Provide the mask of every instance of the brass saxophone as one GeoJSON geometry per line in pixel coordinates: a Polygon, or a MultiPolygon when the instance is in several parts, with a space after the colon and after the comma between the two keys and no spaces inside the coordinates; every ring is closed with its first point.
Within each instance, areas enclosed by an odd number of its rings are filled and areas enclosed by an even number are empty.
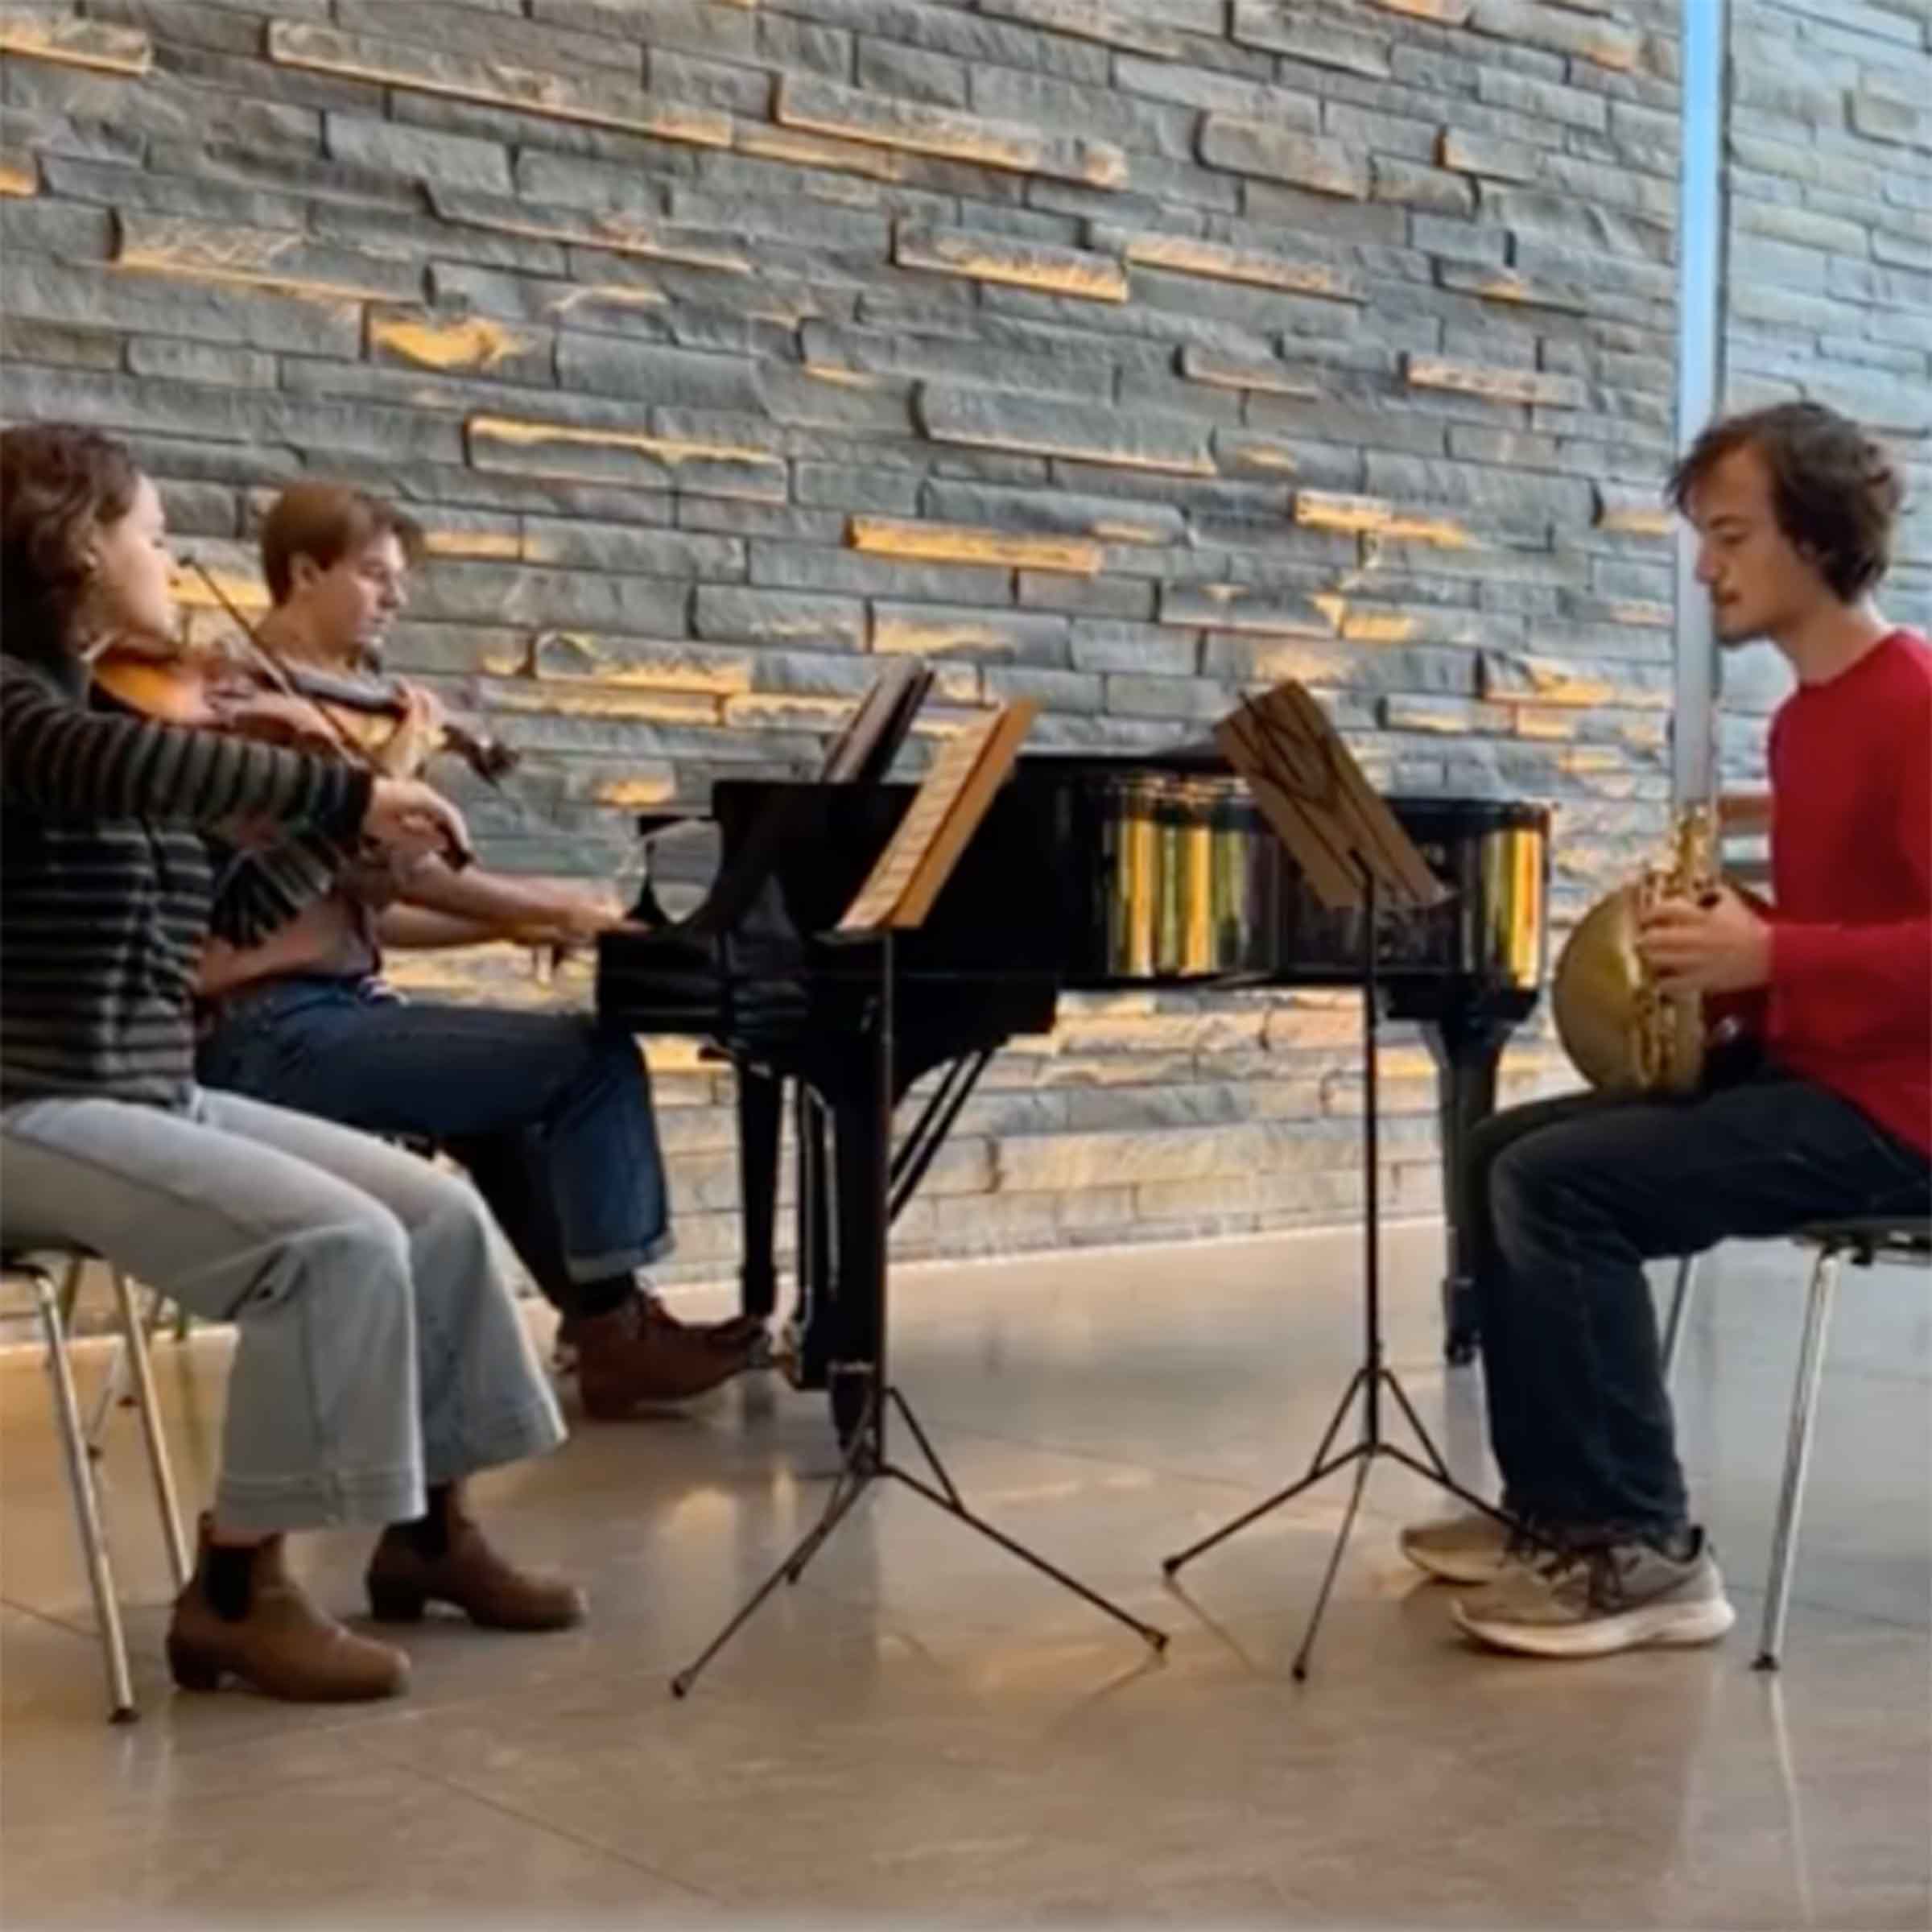
{"type": "Polygon", "coordinates": [[[1574,1064],[1591,1085],[1608,1091],[1675,1094],[1695,1090],[1703,1077],[1708,1034],[1704,1000],[1698,993],[1666,994],[1641,964],[1636,943],[1641,923],[1663,898],[1682,898],[1696,904],[1721,886],[1717,811],[1711,801],[1690,803],[1676,815],[1668,862],[1653,865],[1594,906],[1571,932],[1558,960],[1553,986],[1553,1011],[1560,1041],[1574,1064]]]}

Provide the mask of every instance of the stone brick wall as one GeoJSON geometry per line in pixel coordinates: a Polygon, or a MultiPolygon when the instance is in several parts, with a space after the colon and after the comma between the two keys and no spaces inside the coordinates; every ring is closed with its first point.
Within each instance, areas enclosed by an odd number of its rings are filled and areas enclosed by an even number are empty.
{"type": "MultiPolygon", "coordinates": [[[[1505,794],[1555,802],[1559,926],[1652,844],[1666,819],[1671,570],[1655,489],[1672,443],[1676,0],[92,0],[0,11],[5,413],[85,419],[127,434],[165,485],[173,522],[244,600],[258,600],[250,539],[275,485],[311,472],[363,480],[417,508],[436,551],[394,650],[398,667],[477,702],[528,755],[520,811],[464,795],[499,863],[610,874],[637,807],[703,799],[715,774],[808,762],[882,652],[924,650],[943,667],[930,734],[994,700],[1038,698],[1042,745],[1138,748],[1193,734],[1243,689],[1293,674],[1320,692],[1377,778],[1412,791],[1505,794]]],[[[1350,1209],[1360,1102],[1350,1001],[1289,995],[1216,1002],[1147,996],[1075,1005],[1059,1035],[1005,1055],[901,1228],[905,1252],[967,1251],[1275,1225],[1350,1209]]],[[[1836,356],[1856,336],[1874,394],[1924,377],[1925,114],[1885,77],[1924,49],[1865,29],[1907,16],[1868,6],[1844,33],[1817,26],[1805,74],[1776,82],[1818,150],[1845,171],[1821,195],[1775,158],[1751,163],[1752,246],[1792,254],[1810,277],[1739,324],[1757,353],[1836,356]]],[[[689,1267],[718,1267],[734,1236],[732,1133],[717,1078],[683,1042],[653,1042],[689,1267]]],[[[1438,1204],[1426,1059],[1399,1042],[1390,1059],[1390,1182],[1400,1209],[1438,1204]]],[[[415,973],[495,997],[550,997],[498,955],[415,973]]],[[[1559,1073],[1534,1031],[1512,1063],[1519,1087],[1559,1073]]]]}
{"type": "MultiPolygon", "coordinates": [[[[1913,489],[1896,568],[1880,598],[1888,615],[1932,632],[1932,0],[1732,0],[1733,97],[1728,142],[1731,217],[1727,347],[1729,402],[1738,407],[1800,397],[1830,402],[1880,429],[1904,463],[1913,489]]],[[[1782,659],[1762,646],[1725,664],[1724,744],[1727,770],[1740,781],[1761,774],[1766,718],[1790,686],[1782,659]]]]}

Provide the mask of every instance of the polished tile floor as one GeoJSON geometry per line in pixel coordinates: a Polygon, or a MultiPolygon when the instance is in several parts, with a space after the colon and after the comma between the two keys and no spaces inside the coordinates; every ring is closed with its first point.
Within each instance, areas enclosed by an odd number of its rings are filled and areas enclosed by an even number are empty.
{"type": "MultiPolygon", "coordinates": [[[[413,1637],[417,1681],[407,1701],[347,1713],[170,1694],[158,1656],[167,1590],[129,1417],[118,1418],[106,1466],[144,1709],[138,1726],[110,1728],[34,1356],[0,1356],[0,1666],[4,1691],[0,1914],[10,1929],[49,1923],[305,1926],[873,1923],[1923,1928],[1932,1920],[1928,1610],[1932,1579],[1932,1297],[1922,1274],[1848,1274],[1823,1406],[1786,1671],[1770,1680],[1748,1670],[1802,1295],[1802,1261],[1781,1247],[1725,1251],[1710,1269],[1682,1365],[1684,1449],[1740,1601],[1740,1628],[1718,1649],[1550,1666],[1476,1654],[1393,1554],[1393,1531],[1419,1492],[1397,1470],[1377,1474],[1307,1685],[1287,1670],[1343,1501],[1338,1487],[1257,1525],[1165,1587],[1156,1559],[1274,1487],[1306,1455],[1348,1368],[1356,1307],[1352,1239],[1319,1236],[904,1272],[897,1286],[897,1370],[975,1505],[1174,1634],[1167,1659],[902,1491],[876,1494],[679,1704],[667,1678],[811,1517],[834,1458],[821,1406],[766,1378],[738,1385],[695,1413],[584,1430],[553,1459],[491,1479],[489,1517],[522,1554],[575,1570],[592,1589],[594,1621],[562,1637],[496,1638],[445,1622],[413,1637]]],[[[1481,1459],[1475,1377],[1438,1363],[1432,1289],[1440,1237],[1421,1228],[1389,1235],[1396,1356],[1422,1412],[1465,1469],[1481,1459]]],[[[198,1496],[217,1431],[225,1343],[160,1344],[159,1371],[184,1482],[198,1496]]],[[[360,1540],[312,1538],[299,1561],[332,1605],[354,1607],[360,1540]]]]}

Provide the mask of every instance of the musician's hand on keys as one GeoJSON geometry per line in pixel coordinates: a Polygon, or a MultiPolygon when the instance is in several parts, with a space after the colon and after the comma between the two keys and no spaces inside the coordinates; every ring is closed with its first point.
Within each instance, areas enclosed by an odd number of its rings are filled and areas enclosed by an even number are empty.
{"type": "Polygon", "coordinates": [[[568,947],[591,944],[599,935],[626,923],[625,910],[613,891],[601,886],[567,885],[556,887],[552,893],[552,914],[556,943],[568,947]]]}
{"type": "Polygon", "coordinates": [[[1730,888],[1724,888],[1700,904],[1682,899],[1666,900],[1644,922],[1637,940],[1639,954],[1663,991],[1674,993],[1745,992],[1769,983],[1772,946],[1770,923],[1730,888]]]}
{"type": "Polygon", "coordinates": [[[574,881],[539,881],[547,903],[535,919],[519,922],[510,936],[532,947],[538,955],[539,979],[546,982],[559,966],[593,945],[599,934],[632,926],[614,892],[605,888],[584,886],[574,881]]]}

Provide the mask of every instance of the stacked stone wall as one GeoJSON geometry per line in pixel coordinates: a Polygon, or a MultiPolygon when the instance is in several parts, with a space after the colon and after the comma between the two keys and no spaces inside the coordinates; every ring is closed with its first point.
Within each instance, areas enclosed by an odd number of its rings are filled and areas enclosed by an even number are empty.
{"type": "MultiPolygon", "coordinates": [[[[1798,398],[1819,400],[1849,412],[1881,432],[1905,469],[1911,493],[1894,571],[1881,598],[1887,613],[1932,633],[1932,1],[1732,0],[1732,90],[1726,145],[1730,210],[1726,346],[1729,403],[1740,408],[1798,398]]],[[[1766,720],[1791,683],[1782,660],[1763,647],[1725,665],[1724,747],[1732,781],[1753,783],[1761,778],[1766,720]]]]}
{"type": "MultiPolygon", "coordinates": [[[[1555,932],[1656,841],[1666,817],[1672,570],[1657,485],[1672,449],[1678,19],[1667,0],[142,0],[0,9],[0,337],[7,416],[76,418],[127,435],[165,487],[172,522],[245,604],[260,601],[252,539],[276,488],[305,474],[349,477],[402,497],[429,527],[433,555],[392,650],[397,667],[477,704],[526,758],[517,809],[463,791],[497,863],[611,877],[629,854],[632,813],[703,799],[715,777],[807,765],[886,654],[926,652],[941,675],[915,753],[991,703],[1037,699],[1040,745],[1134,750],[1195,735],[1242,692],[1293,675],[1316,690],[1377,780],[1406,791],[1526,797],[1556,807],[1555,932]]],[[[1360,1101],[1352,1000],[1311,993],[1202,1001],[1154,993],[1072,1003],[1058,1034],[1003,1054],[899,1229],[904,1253],[972,1252],[1277,1226],[1352,1211],[1360,1101]]],[[[1774,152],[1748,164],[1749,246],[1806,266],[1732,332],[1762,361],[1802,341],[1818,369],[1925,403],[1926,201],[1926,113],[1884,71],[1926,60],[1919,15],[1818,2],[1814,19],[1751,4],[1788,25],[1805,68],[1746,97],[1755,120],[1791,117],[1839,171],[1829,196],[1774,152]]],[[[689,1268],[719,1268],[736,1238],[732,1125],[720,1077],[683,1042],[652,1042],[689,1268]]],[[[1439,1204],[1427,1063],[1411,1039],[1391,1052],[1389,1183],[1399,1210],[1439,1204]]],[[[416,972],[477,997],[559,998],[503,954],[416,972]]],[[[1513,1092],[1563,1077],[1540,1024],[1511,1057],[1513,1092]]]]}

